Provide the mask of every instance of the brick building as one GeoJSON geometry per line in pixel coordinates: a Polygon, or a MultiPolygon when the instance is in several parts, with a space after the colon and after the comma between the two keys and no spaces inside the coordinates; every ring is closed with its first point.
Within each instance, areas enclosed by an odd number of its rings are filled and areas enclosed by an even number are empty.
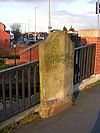
{"type": "Polygon", "coordinates": [[[5,31],[6,27],[3,23],[0,22],[0,29],[1,31],[5,31]]]}
{"type": "MultiPolygon", "coordinates": [[[[2,23],[0,21],[0,60],[4,59],[2,60],[5,61],[6,64],[13,65],[14,63],[14,57],[15,53],[14,48],[11,48],[10,43],[10,31],[6,31],[6,26],[2,23]]],[[[19,64],[20,60],[19,62],[20,59],[19,60],[20,57],[20,52],[24,50],[25,49],[25,45],[23,44],[19,45],[16,49],[16,60],[19,64]],[[19,58],[17,58],[18,56],[19,58]]]]}
{"type": "Polygon", "coordinates": [[[10,46],[10,32],[7,32],[6,30],[6,26],[2,23],[0,21],[0,49],[1,47],[4,48],[10,46]]]}

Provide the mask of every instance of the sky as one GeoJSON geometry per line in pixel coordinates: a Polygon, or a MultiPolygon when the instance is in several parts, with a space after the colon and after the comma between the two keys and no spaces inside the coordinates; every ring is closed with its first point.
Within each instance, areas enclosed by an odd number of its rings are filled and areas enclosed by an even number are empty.
{"type": "MultiPolygon", "coordinates": [[[[0,22],[4,23],[5,24],[7,29],[9,29],[11,24],[16,23],[17,23],[21,24],[23,33],[24,32],[28,32],[35,31],[35,7],[37,7],[36,10],[36,31],[48,31],[49,20],[48,13],[49,4],[48,3],[49,0],[0,0],[0,22]]],[[[95,10],[96,0],[50,0],[51,4],[51,23],[52,29],[58,29],[62,30],[64,25],[65,26],[69,29],[71,25],[75,30],[90,28],[96,28],[97,26],[97,15],[94,13],[96,12],[95,10]]]]}

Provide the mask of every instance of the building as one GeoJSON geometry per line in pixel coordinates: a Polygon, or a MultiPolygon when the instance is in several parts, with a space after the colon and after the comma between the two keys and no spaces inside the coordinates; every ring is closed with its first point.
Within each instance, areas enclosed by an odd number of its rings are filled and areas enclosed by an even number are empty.
{"type": "Polygon", "coordinates": [[[0,21],[0,62],[2,60],[3,61],[7,64],[12,65],[14,65],[15,58],[16,58],[16,62],[18,65],[20,58],[20,51],[24,50],[25,48],[24,44],[22,44],[19,46],[18,47],[16,43],[16,47],[15,49],[13,45],[11,48],[10,40],[11,38],[10,31],[6,31],[6,26],[2,23],[0,21]]]}
{"type": "Polygon", "coordinates": [[[8,31],[6,31],[6,26],[2,23],[0,21],[0,49],[1,47],[4,48],[10,46],[10,32],[8,31]]]}
{"type": "Polygon", "coordinates": [[[0,29],[1,31],[5,31],[6,26],[2,23],[0,21],[0,29]]]}

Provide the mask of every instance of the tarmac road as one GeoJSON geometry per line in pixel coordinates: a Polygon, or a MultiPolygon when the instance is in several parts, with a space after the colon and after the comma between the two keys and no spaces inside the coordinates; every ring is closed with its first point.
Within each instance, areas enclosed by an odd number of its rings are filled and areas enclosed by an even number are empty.
{"type": "Polygon", "coordinates": [[[80,92],[79,96],[76,102],[76,105],[71,106],[67,109],[61,112],[55,116],[52,117],[47,119],[34,121],[32,122],[21,126],[16,129],[15,133],[100,133],[100,84],[98,85],[97,85],[88,90],[83,90],[85,91],[80,92]]]}

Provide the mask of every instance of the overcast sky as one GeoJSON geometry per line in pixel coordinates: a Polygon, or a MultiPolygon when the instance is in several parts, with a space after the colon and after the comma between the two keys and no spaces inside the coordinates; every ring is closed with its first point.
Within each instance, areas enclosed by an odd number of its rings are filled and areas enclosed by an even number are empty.
{"type": "MultiPolygon", "coordinates": [[[[39,7],[36,9],[36,13],[37,19],[36,18],[37,26],[37,31],[48,31],[48,0],[0,0],[0,22],[4,23],[7,27],[7,28],[13,23],[20,23],[22,26],[23,32],[28,31],[34,31],[35,19],[34,21],[35,15],[35,7],[39,7]]],[[[94,0],[51,0],[51,25],[53,29],[62,29],[64,25],[65,26],[69,29],[71,25],[77,30],[79,29],[90,28],[96,28],[97,26],[97,16],[95,13],[95,5],[96,1],[94,0]]]]}

